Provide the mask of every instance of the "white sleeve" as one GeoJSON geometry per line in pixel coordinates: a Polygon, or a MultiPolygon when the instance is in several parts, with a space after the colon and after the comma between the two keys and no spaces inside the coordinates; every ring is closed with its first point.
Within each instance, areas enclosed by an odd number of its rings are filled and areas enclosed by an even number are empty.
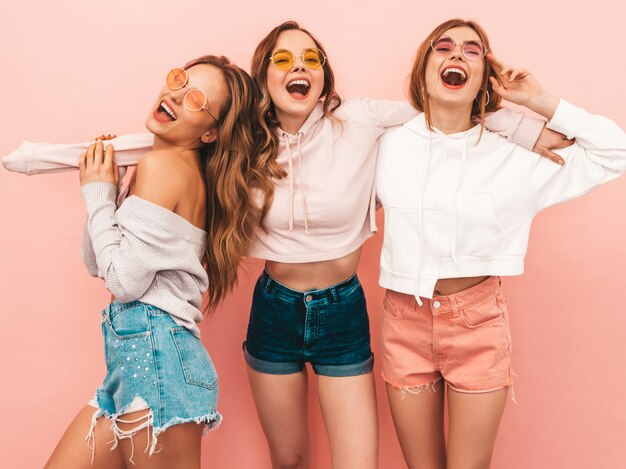
{"type": "Polygon", "coordinates": [[[582,195],[596,187],[621,175],[626,169],[626,134],[618,125],[606,117],[589,114],[583,109],[561,100],[553,117],[546,127],[576,139],[576,143],[568,148],[553,150],[562,156],[566,164],[562,167],[546,159],[538,157],[530,179],[537,197],[537,211],[558,203],[564,202],[582,195]]]}
{"type": "MultiPolygon", "coordinates": [[[[12,153],[2,158],[2,164],[9,171],[24,173],[28,175],[53,173],[69,171],[78,169],[80,154],[87,149],[92,142],[64,144],[36,143],[25,141],[12,153]]],[[[131,134],[118,137],[114,139],[105,141],[105,145],[111,143],[115,148],[115,161],[119,167],[136,165],[142,155],[153,148],[153,134],[131,134]]]]}

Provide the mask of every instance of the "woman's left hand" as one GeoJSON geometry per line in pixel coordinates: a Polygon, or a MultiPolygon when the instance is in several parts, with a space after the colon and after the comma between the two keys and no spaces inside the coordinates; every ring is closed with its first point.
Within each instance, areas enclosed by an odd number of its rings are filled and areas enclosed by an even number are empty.
{"type": "Polygon", "coordinates": [[[498,59],[492,54],[487,54],[487,58],[492,64],[500,79],[499,81],[492,77],[489,77],[494,91],[504,99],[513,103],[525,106],[549,119],[553,116],[558,104],[559,99],[545,92],[539,83],[527,69],[513,67],[505,64],[498,59]]]}
{"type": "Polygon", "coordinates": [[[114,151],[113,146],[108,144],[105,151],[101,141],[97,141],[95,144],[91,144],[86,152],[81,155],[79,162],[79,175],[81,186],[94,182],[105,182],[113,184],[117,187],[119,180],[119,175],[118,168],[113,159],[114,151]]]}
{"type": "Polygon", "coordinates": [[[532,99],[541,95],[544,91],[538,82],[530,72],[526,69],[513,67],[505,64],[499,60],[492,54],[487,54],[487,57],[493,66],[500,79],[500,82],[493,77],[490,78],[494,91],[504,99],[513,103],[526,106],[532,99]]]}

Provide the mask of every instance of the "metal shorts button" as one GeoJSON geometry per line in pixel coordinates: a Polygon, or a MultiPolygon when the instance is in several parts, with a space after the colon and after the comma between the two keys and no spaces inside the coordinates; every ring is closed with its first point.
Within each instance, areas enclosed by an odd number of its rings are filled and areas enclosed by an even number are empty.
{"type": "Polygon", "coordinates": [[[308,302],[312,301],[313,297],[311,295],[308,295],[305,297],[305,301],[308,302]]]}
{"type": "Polygon", "coordinates": [[[433,307],[437,309],[438,308],[440,308],[441,304],[439,301],[434,301],[432,304],[433,307]]]}

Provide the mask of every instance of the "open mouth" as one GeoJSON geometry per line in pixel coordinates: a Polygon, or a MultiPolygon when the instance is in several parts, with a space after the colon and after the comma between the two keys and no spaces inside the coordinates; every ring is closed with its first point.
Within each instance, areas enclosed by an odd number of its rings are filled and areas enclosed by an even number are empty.
{"type": "Polygon", "coordinates": [[[457,67],[446,67],[441,74],[441,79],[444,85],[448,87],[457,89],[462,87],[466,84],[467,80],[467,75],[466,71],[461,68],[457,67]]]}
{"type": "Polygon", "coordinates": [[[177,117],[173,110],[163,101],[162,101],[156,111],[157,116],[163,121],[176,121],[177,117]]]}
{"type": "Polygon", "coordinates": [[[298,79],[289,82],[286,87],[289,94],[293,97],[298,98],[302,98],[306,97],[310,89],[310,84],[308,80],[302,79],[298,79]]]}

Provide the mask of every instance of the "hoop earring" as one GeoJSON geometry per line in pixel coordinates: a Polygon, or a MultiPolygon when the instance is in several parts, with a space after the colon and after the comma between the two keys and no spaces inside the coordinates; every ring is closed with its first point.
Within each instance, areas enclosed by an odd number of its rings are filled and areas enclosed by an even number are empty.
{"type": "MultiPolygon", "coordinates": [[[[490,95],[487,89],[485,89],[484,92],[485,92],[487,96],[485,104],[485,106],[489,103],[490,99],[490,95]]],[[[479,103],[479,98],[478,95],[475,99],[478,105],[479,103]]]]}

